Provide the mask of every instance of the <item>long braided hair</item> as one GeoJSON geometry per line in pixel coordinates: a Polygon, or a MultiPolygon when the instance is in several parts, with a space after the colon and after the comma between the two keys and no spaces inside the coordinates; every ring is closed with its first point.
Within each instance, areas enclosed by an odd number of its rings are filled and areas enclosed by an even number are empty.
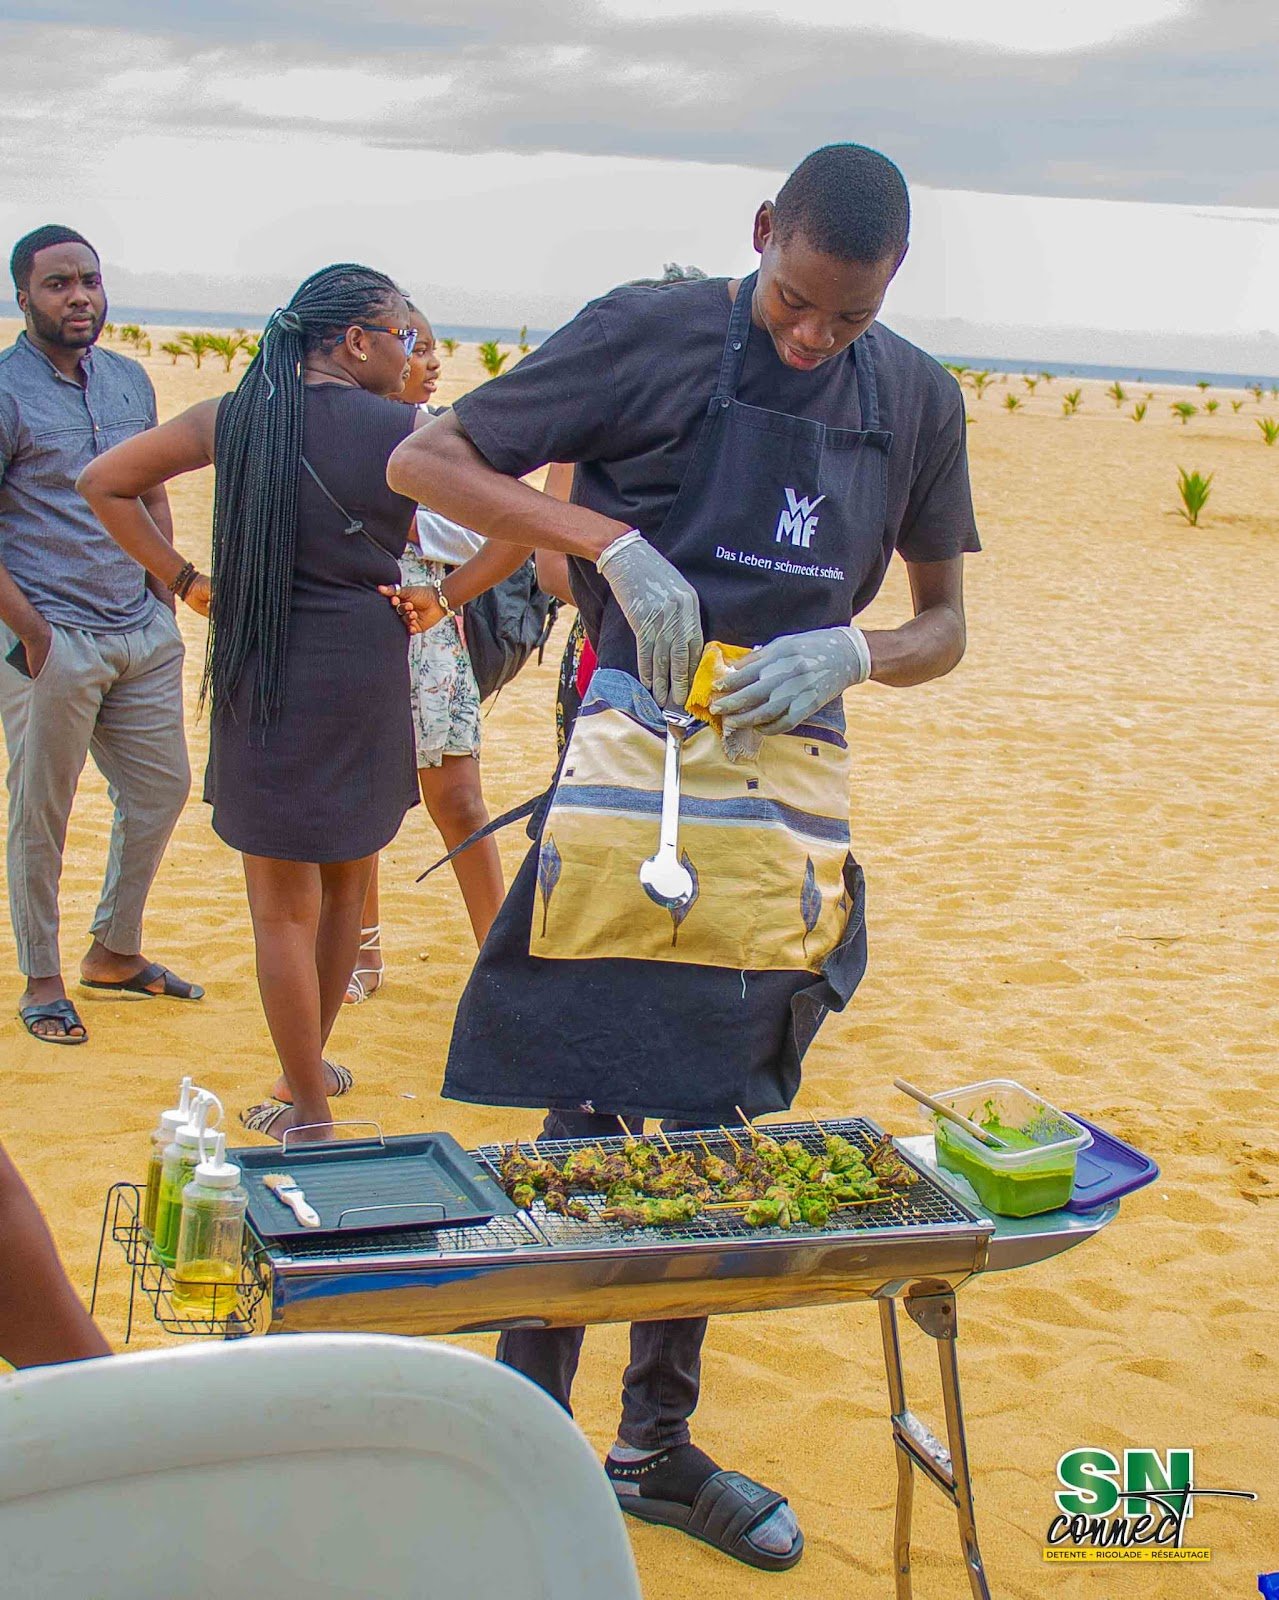
{"type": "Polygon", "coordinates": [[[337,343],[354,323],[379,319],[389,300],[401,292],[386,274],[346,262],[324,268],[304,280],[285,307],[270,317],[257,354],[220,413],[215,452],[216,483],[213,527],[212,600],[202,697],[211,699],[215,711],[229,704],[251,653],[257,652],[257,679],[253,718],[264,732],[282,704],[296,538],[298,476],[301,468],[304,403],[303,359],[314,350],[337,343]]]}

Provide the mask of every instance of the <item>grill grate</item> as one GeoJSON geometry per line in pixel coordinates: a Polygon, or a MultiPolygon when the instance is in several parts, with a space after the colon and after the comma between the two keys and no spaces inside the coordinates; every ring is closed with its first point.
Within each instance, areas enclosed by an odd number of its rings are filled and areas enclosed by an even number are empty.
{"type": "Polygon", "coordinates": [[[267,1250],[274,1255],[286,1254],[295,1261],[338,1261],[344,1259],[390,1258],[403,1255],[414,1259],[465,1252],[493,1252],[545,1247],[547,1241],[540,1236],[524,1213],[507,1217],[497,1217],[486,1223],[454,1228],[402,1229],[381,1234],[371,1233],[350,1237],[330,1236],[315,1240],[297,1234],[277,1243],[267,1240],[267,1250]]]}
{"type": "MultiPolygon", "coordinates": [[[[882,1202],[839,1210],[820,1231],[797,1223],[791,1230],[747,1227],[736,1211],[705,1213],[690,1222],[659,1228],[625,1228],[614,1222],[572,1219],[546,1211],[539,1199],[530,1212],[466,1228],[406,1231],[352,1241],[289,1240],[288,1253],[296,1260],[410,1256],[416,1259],[467,1252],[528,1251],[649,1247],[673,1244],[864,1236],[912,1229],[971,1227],[975,1220],[924,1171],[904,1156],[920,1175],[918,1183],[882,1202]]],[[[825,1133],[840,1134],[867,1153],[882,1133],[865,1118],[761,1125],[761,1129],[779,1140],[796,1139],[812,1152],[820,1152],[825,1133]]],[[[727,1138],[715,1129],[700,1133],[673,1132],[666,1136],[674,1149],[703,1151],[703,1140],[712,1152],[729,1160],[734,1152],[727,1138]]],[[[537,1140],[537,1148],[545,1157],[559,1161],[578,1149],[600,1146],[608,1153],[623,1148],[624,1138],[620,1135],[597,1140],[537,1140]]],[[[488,1145],[471,1152],[495,1173],[506,1146],[488,1145]]],[[[605,1208],[604,1196],[583,1196],[595,1214],[605,1208]]],[[[744,1130],[735,1136],[741,1144],[750,1138],[744,1130]]]]}

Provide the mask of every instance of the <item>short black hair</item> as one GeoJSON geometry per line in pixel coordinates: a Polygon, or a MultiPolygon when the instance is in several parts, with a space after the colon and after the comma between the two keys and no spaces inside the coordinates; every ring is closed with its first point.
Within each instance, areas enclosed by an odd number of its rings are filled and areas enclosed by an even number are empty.
{"type": "Polygon", "coordinates": [[[10,270],[15,287],[20,293],[28,290],[35,255],[39,251],[58,244],[73,243],[83,245],[98,258],[98,252],[79,232],[61,225],[51,224],[40,227],[19,239],[13,249],[10,260],[10,270]]]}
{"type": "Polygon", "coordinates": [[[774,204],[774,225],[779,240],[784,243],[800,232],[813,249],[841,260],[872,264],[888,259],[900,260],[907,246],[910,218],[909,194],[904,177],[895,164],[879,152],[857,144],[845,143],[824,146],[807,156],[784,183],[774,204]]]}

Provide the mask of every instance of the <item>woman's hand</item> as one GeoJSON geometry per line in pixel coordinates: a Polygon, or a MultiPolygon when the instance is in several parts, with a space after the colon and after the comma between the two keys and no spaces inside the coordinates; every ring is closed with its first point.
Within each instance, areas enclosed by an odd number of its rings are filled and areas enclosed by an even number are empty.
{"type": "Polygon", "coordinates": [[[434,589],[426,587],[391,585],[381,585],[378,591],[388,598],[411,634],[426,633],[450,614],[444,610],[434,589]]]}
{"type": "Polygon", "coordinates": [[[197,574],[183,598],[183,602],[204,618],[209,617],[212,591],[210,578],[202,574],[197,574]]]}

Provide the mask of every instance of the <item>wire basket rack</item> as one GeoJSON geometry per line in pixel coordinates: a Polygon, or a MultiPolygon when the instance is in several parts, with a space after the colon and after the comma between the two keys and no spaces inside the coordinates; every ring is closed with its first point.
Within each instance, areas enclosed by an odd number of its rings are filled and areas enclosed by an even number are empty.
{"type": "Polygon", "coordinates": [[[156,1256],[149,1233],[141,1222],[141,1190],[135,1183],[117,1182],[107,1189],[89,1312],[95,1312],[104,1259],[109,1240],[119,1247],[129,1267],[130,1279],[124,1343],[128,1343],[132,1334],[135,1309],[139,1293],[150,1303],[154,1320],[168,1332],[184,1336],[238,1338],[257,1331],[270,1284],[264,1253],[258,1240],[246,1228],[239,1280],[233,1284],[207,1286],[208,1304],[197,1307],[174,1302],[175,1280],[172,1271],[156,1256]]]}

